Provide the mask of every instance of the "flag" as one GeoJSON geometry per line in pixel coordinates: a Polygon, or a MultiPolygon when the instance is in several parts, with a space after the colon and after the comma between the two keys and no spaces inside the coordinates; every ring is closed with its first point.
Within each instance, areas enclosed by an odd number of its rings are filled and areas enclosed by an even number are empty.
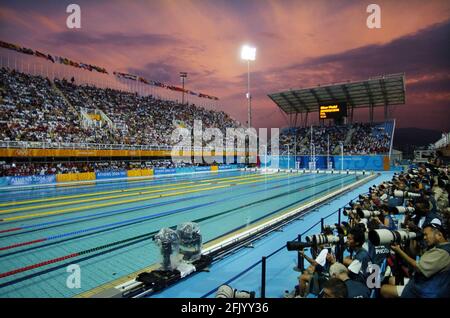
{"type": "Polygon", "coordinates": [[[34,52],[37,57],[39,57],[47,59],[47,55],[45,55],[45,54],[38,51],[36,51],[34,52]]]}

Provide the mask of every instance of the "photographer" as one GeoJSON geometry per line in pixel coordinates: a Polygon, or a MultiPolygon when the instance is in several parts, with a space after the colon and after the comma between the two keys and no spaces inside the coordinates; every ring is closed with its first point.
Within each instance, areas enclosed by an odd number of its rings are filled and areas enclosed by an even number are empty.
{"type": "Polygon", "coordinates": [[[324,284],[323,290],[321,292],[319,296],[319,298],[348,298],[348,289],[346,285],[342,280],[335,278],[331,278],[331,279],[326,281],[324,284]]]}
{"type": "Polygon", "coordinates": [[[427,198],[424,197],[416,200],[414,207],[415,209],[415,213],[411,215],[407,214],[405,218],[405,223],[406,227],[415,232],[419,231],[429,224],[433,219],[437,219],[441,220],[440,215],[435,212],[431,211],[431,204],[427,198]]]}
{"type": "Polygon", "coordinates": [[[348,270],[343,264],[339,263],[334,263],[330,268],[329,272],[331,278],[337,278],[344,282],[347,288],[348,293],[347,298],[370,298],[370,289],[364,284],[358,281],[350,279],[348,274],[348,270]]]}
{"type": "MultiPolygon", "coordinates": [[[[316,259],[313,259],[307,256],[304,252],[304,249],[298,252],[311,264],[299,277],[298,296],[302,297],[306,297],[310,293],[311,289],[312,281],[315,274],[322,273],[327,273],[330,265],[331,265],[330,260],[331,260],[330,255],[330,250],[327,248],[323,248],[320,252],[316,259]]],[[[315,286],[318,288],[320,286],[315,286]]],[[[318,278],[317,281],[318,284],[318,278]]]]}
{"type": "Polygon", "coordinates": [[[347,236],[347,245],[350,250],[353,256],[344,258],[343,264],[349,269],[349,274],[351,278],[359,281],[365,285],[368,274],[367,269],[371,264],[371,260],[369,254],[367,250],[362,247],[365,242],[365,233],[361,225],[351,228],[347,236]]]}
{"type": "Polygon", "coordinates": [[[405,298],[431,298],[450,297],[450,244],[448,241],[448,231],[444,229],[439,219],[434,219],[424,227],[424,239],[429,249],[420,257],[418,261],[410,257],[396,244],[391,245],[392,249],[415,270],[414,276],[407,282],[406,286],[398,286],[394,285],[394,281],[391,279],[389,284],[383,285],[381,289],[381,295],[386,298],[402,297],[405,298]]]}

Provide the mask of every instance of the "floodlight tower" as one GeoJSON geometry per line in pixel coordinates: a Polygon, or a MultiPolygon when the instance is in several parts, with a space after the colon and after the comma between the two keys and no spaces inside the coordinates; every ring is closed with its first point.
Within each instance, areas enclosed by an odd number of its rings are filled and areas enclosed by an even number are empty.
{"type": "Polygon", "coordinates": [[[184,104],[184,96],[185,90],[184,88],[185,84],[185,80],[187,77],[187,72],[181,72],[179,73],[180,75],[180,79],[182,83],[182,104],[184,104]]]}
{"type": "Polygon", "coordinates": [[[250,61],[255,61],[256,55],[256,48],[252,47],[248,45],[244,45],[241,50],[241,58],[242,60],[246,60],[248,65],[248,83],[247,92],[246,96],[248,101],[248,128],[252,127],[251,126],[251,104],[250,83],[250,61]]]}

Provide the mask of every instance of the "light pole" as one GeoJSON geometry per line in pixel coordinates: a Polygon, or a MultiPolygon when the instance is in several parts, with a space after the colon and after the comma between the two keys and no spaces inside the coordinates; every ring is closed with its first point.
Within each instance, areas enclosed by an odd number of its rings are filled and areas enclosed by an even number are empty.
{"type": "Polygon", "coordinates": [[[242,47],[241,54],[241,59],[246,60],[248,65],[248,79],[247,92],[246,96],[248,100],[248,128],[252,127],[251,126],[251,104],[250,83],[250,61],[254,61],[256,56],[256,48],[248,46],[249,45],[245,45],[242,47]]]}
{"type": "Polygon", "coordinates": [[[187,72],[180,72],[180,77],[182,84],[182,104],[184,104],[184,92],[185,92],[184,88],[185,78],[187,78],[187,72]]]}

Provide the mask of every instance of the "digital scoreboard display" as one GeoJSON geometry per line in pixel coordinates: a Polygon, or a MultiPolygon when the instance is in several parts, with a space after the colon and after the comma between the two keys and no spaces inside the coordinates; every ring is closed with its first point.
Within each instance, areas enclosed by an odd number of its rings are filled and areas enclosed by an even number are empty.
{"type": "Polygon", "coordinates": [[[322,119],[340,119],[343,117],[347,116],[347,110],[346,103],[336,103],[338,104],[322,105],[320,106],[319,111],[319,118],[322,119]]]}

